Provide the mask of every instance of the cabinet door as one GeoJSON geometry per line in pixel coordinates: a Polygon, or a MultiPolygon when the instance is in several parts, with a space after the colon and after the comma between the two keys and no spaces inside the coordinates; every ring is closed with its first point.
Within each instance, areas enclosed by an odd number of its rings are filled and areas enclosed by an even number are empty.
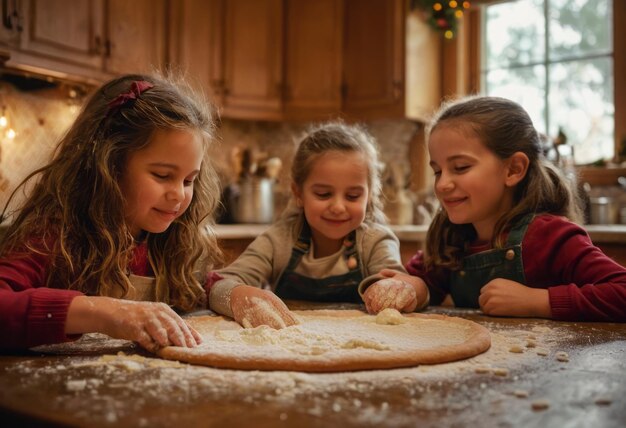
{"type": "Polygon", "coordinates": [[[342,52],[343,4],[341,0],[318,0],[314,1],[288,0],[286,4],[286,47],[285,68],[286,78],[284,98],[285,113],[288,118],[313,120],[326,118],[337,115],[341,108],[341,74],[342,52]]]}
{"type": "Polygon", "coordinates": [[[113,74],[149,72],[153,70],[162,68],[165,62],[166,46],[165,0],[107,0],[107,44],[105,69],[113,74]]]}
{"type": "Polygon", "coordinates": [[[344,104],[343,109],[346,114],[361,119],[404,116],[404,60],[405,38],[405,0],[346,0],[344,70],[344,104]]]}
{"type": "Polygon", "coordinates": [[[24,16],[23,23],[23,30],[20,42],[20,50],[37,54],[71,63],[102,68],[102,57],[103,39],[102,35],[103,9],[102,0],[24,0],[22,6],[24,16]]]}
{"type": "Polygon", "coordinates": [[[275,120],[282,117],[283,74],[282,69],[283,45],[283,9],[281,0],[229,0],[225,2],[224,43],[224,72],[225,80],[222,106],[224,116],[245,119],[262,119],[275,120]]]}
{"type": "Polygon", "coordinates": [[[207,94],[214,103],[221,104],[221,97],[224,84],[223,69],[223,36],[224,0],[180,0],[175,2],[170,2],[170,8],[169,43],[170,47],[169,58],[174,69],[182,72],[191,85],[207,94]]]}

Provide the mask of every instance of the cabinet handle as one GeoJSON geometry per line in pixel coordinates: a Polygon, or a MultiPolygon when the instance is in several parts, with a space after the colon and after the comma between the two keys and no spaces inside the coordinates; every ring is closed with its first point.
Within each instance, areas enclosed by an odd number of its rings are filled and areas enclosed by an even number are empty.
{"type": "Polygon", "coordinates": [[[401,98],[403,90],[403,82],[399,81],[394,81],[393,84],[393,96],[395,100],[399,100],[401,98]]]}
{"type": "Polygon", "coordinates": [[[11,30],[12,28],[12,24],[11,17],[8,10],[8,0],[2,0],[2,23],[5,28],[11,30]]]}
{"type": "Polygon", "coordinates": [[[23,28],[21,24],[21,18],[18,13],[17,9],[16,0],[11,1],[11,10],[10,12],[9,1],[11,0],[2,0],[2,25],[7,29],[11,30],[15,29],[16,31],[21,32],[23,28]]]}
{"type": "Polygon", "coordinates": [[[102,53],[102,40],[100,36],[96,36],[94,37],[93,46],[91,53],[94,55],[101,55],[102,53]]]}

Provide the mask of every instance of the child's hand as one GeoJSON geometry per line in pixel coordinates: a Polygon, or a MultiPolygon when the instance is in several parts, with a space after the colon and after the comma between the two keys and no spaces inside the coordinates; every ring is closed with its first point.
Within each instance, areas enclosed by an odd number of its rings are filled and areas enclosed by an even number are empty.
{"type": "Polygon", "coordinates": [[[241,285],[234,288],[231,293],[231,307],[235,320],[245,328],[251,328],[263,325],[267,325],[273,328],[279,329],[299,323],[293,314],[292,314],[282,300],[273,293],[269,291],[246,285],[241,285]]]}
{"type": "Polygon", "coordinates": [[[148,351],[155,352],[160,348],[170,345],[186,347],[195,347],[202,341],[201,336],[167,305],[163,303],[151,302],[140,302],[104,297],[93,297],[81,296],[73,299],[68,312],[66,327],[66,334],[97,332],[106,334],[114,338],[130,340],[137,342],[148,351]]]}
{"type": "Polygon", "coordinates": [[[539,289],[531,288],[517,282],[500,278],[496,278],[487,283],[480,291],[479,302],[480,307],[483,312],[488,315],[526,317],[532,317],[551,318],[551,312],[548,291],[545,289],[539,289]]]}
{"type": "Polygon", "coordinates": [[[425,283],[421,278],[396,271],[387,269],[384,269],[379,273],[386,278],[378,281],[367,288],[363,295],[364,302],[369,313],[375,314],[387,308],[393,308],[403,312],[413,312],[418,306],[423,308],[428,302],[428,291],[425,283]]]}

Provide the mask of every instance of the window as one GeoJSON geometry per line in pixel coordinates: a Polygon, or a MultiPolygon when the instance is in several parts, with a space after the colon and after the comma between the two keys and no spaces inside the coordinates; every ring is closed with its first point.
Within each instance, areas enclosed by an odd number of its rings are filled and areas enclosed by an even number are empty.
{"type": "Polygon", "coordinates": [[[575,164],[587,164],[604,159],[611,159],[615,156],[614,122],[613,36],[613,0],[520,0],[511,2],[486,5],[482,7],[481,91],[486,94],[505,97],[519,102],[529,113],[538,131],[555,138],[561,130],[566,136],[568,144],[573,147],[575,164]]]}

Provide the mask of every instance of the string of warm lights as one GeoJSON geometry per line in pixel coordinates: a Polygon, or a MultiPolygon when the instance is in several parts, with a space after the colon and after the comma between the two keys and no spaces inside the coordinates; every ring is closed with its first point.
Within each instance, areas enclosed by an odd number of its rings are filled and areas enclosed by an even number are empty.
{"type": "Polygon", "coordinates": [[[15,139],[16,134],[15,130],[8,125],[10,125],[6,105],[2,105],[1,109],[0,118],[0,135],[2,140],[6,139],[11,140],[15,139]]]}
{"type": "Polygon", "coordinates": [[[436,30],[442,32],[446,39],[453,39],[457,33],[458,21],[464,17],[464,12],[471,7],[470,1],[463,1],[451,0],[447,1],[437,0],[411,0],[412,9],[419,7],[425,12],[428,24],[436,30]]]}

